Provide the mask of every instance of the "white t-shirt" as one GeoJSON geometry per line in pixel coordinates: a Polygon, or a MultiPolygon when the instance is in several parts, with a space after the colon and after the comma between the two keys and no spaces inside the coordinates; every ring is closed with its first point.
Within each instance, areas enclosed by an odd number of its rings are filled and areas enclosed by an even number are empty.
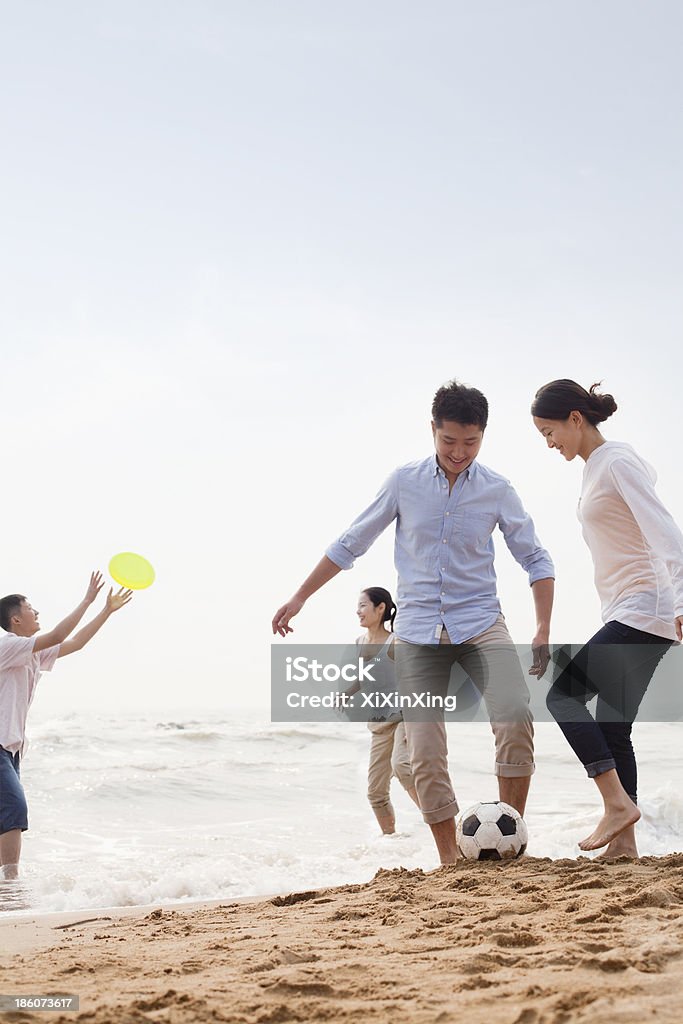
{"type": "Polygon", "coordinates": [[[674,618],[683,614],[683,534],[655,492],[656,472],[627,443],[608,441],[596,448],[586,461],[578,510],[584,537],[592,555],[595,570],[594,579],[601,602],[603,622],[614,620],[658,636],[676,640],[674,618]]]}
{"type": "Polygon", "coordinates": [[[36,637],[21,637],[11,633],[0,634],[0,746],[13,753],[19,751],[22,758],[26,748],[25,727],[29,708],[34,697],[36,686],[42,672],[51,670],[59,654],[60,645],[53,646],[37,653],[33,653],[36,637]]]}

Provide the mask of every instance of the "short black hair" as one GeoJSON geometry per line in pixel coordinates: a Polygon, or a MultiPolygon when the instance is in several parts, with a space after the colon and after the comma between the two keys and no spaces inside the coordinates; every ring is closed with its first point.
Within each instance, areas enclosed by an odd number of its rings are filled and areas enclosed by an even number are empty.
{"type": "Polygon", "coordinates": [[[26,597],[19,594],[14,594],[3,597],[0,601],[0,626],[6,631],[10,632],[11,620],[14,615],[20,612],[22,603],[26,601],[26,597]]]}
{"type": "Polygon", "coordinates": [[[454,379],[441,386],[435,395],[432,406],[432,418],[437,428],[441,428],[444,420],[453,421],[465,426],[470,425],[478,425],[482,431],[486,428],[488,420],[488,403],[486,397],[478,389],[466,386],[454,379]]]}

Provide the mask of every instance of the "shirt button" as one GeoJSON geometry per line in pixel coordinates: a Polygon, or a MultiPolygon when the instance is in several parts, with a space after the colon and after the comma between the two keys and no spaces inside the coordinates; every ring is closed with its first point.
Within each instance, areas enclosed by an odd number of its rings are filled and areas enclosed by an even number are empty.
{"type": "Polygon", "coordinates": [[[446,569],[443,565],[441,568],[442,573],[443,572],[447,571],[446,570],[446,569]]]}
{"type": "Polygon", "coordinates": [[[441,594],[442,597],[447,595],[444,594],[446,593],[442,591],[441,594]]]}
{"type": "Polygon", "coordinates": [[[446,544],[447,543],[447,539],[444,538],[442,541],[443,544],[446,544]]]}
{"type": "Polygon", "coordinates": [[[447,516],[451,515],[450,514],[448,511],[444,514],[447,516]]]}

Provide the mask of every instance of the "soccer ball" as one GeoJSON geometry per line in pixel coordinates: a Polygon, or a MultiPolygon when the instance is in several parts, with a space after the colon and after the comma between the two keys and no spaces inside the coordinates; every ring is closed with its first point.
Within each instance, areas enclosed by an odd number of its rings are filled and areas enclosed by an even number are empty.
{"type": "Polygon", "coordinates": [[[500,801],[485,803],[478,803],[461,814],[456,823],[456,842],[461,853],[467,860],[497,860],[514,858],[523,854],[526,849],[528,838],[527,826],[518,811],[510,805],[500,801]]]}

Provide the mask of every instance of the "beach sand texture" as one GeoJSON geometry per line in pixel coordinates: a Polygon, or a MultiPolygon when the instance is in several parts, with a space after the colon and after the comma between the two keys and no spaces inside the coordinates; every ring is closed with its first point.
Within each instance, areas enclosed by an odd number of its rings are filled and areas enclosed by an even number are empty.
{"type": "MultiPolygon", "coordinates": [[[[3,1016],[7,1021],[182,1022],[213,1020],[257,1024],[296,1021],[458,1022],[463,1024],[526,1024],[682,1022],[683,1011],[683,853],[664,857],[614,861],[524,859],[506,863],[461,864],[432,871],[380,870],[370,883],[287,895],[263,901],[184,908],[102,913],[100,919],[57,929],[19,919],[1,922],[0,992],[11,994],[70,993],[80,996],[79,1014],[14,1012],[3,1016]]],[[[73,922],[98,916],[98,911],[69,915],[73,922]]]]}

